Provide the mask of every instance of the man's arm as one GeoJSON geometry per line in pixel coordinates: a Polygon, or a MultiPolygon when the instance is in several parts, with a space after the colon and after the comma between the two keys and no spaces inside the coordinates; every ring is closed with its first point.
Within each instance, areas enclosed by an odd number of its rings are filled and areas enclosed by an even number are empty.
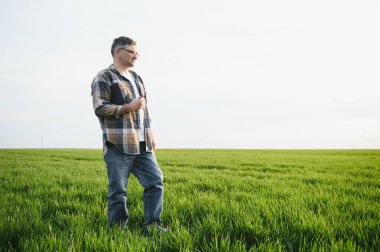
{"type": "Polygon", "coordinates": [[[110,85],[104,76],[100,75],[99,75],[95,77],[91,86],[92,90],[91,95],[92,93],[93,101],[93,106],[96,116],[101,117],[114,117],[118,116],[122,106],[113,104],[110,102],[111,96],[111,89],[110,85]]]}
{"type": "Polygon", "coordinates": [[[126,114],[132,111],[137,111],[145,106],[145,100],[142,98],[137,98],[131,101],[130,103],[122,105],[115,105],[110,102],[111,96],[111,89],[110,85],[105,78],[101,76],[97,76],[94,80],[91,87],[92,87],[93,106],[95,113],[99,117],[116,117],[121,115],[126,114]]]}

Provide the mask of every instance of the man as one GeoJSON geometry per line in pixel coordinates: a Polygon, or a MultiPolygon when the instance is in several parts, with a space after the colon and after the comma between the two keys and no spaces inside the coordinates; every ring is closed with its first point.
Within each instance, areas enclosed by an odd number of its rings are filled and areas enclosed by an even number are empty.
{"type": "Polygon", "coordinates": [[[108,206],[108,222],[111,227],[116,224],[126,227],[128,219],[128,212],[126,204],[127,198],[126,190],[130,173],[134,174],[144,188],[143,198],[145,223],[142,230],[146,231],[154,226],[159,231],[167,231],[159,226],[162,221],[160,217],[163,206],[163,175],[157,163],[154,152],[156,145],[150,125],[151,121],[147,107],[145,86],[140,76],[129,69],[133,67],[139,55],[136,50],[136,42],[127,37],[119,37],[114,40],[111,49],[113,64],[105,70],[100,71],[94,79],[91,86],[92,90],[93,106],[96,115],[99,119],[103,134],[103,154],[106,165],[109,183],[107,200],[108,206]]]}

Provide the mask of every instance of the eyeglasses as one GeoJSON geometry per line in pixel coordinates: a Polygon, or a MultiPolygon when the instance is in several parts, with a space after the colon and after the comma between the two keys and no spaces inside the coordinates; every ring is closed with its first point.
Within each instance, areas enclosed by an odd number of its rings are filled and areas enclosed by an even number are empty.
{"type": "Polygon", "coordinates": [[[139,57],[140,55],[138,52],[124,48],[121,47],[118,49],[126,51],[134,55],[135,57],[139,57]]]}

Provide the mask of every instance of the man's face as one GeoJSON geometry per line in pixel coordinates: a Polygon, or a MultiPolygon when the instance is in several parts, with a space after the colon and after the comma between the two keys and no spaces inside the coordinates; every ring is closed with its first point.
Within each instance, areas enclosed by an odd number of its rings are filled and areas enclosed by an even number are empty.
{"type": "Polygon", "coordinates": [[[120,63],[127,67],[133,67],[136,59],[138,58],[138,54],[136,50],[136,45],[125,45],[125,46],[117,48],[118,60],[119,58],[120,63]]]}

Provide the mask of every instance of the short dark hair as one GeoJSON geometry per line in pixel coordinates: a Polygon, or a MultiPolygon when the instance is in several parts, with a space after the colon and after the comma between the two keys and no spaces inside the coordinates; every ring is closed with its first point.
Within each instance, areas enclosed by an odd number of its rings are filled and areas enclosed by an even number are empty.
{"type": "Polygon", "coordinates": [[[111,49],[111,53],[113,57],[116,48],[121,47],[127,45],[136,45],[136,42],[132,39],[128,37],[120,36],[122,37],[115,38],[113,41],[113,42],[111,49]]]}

